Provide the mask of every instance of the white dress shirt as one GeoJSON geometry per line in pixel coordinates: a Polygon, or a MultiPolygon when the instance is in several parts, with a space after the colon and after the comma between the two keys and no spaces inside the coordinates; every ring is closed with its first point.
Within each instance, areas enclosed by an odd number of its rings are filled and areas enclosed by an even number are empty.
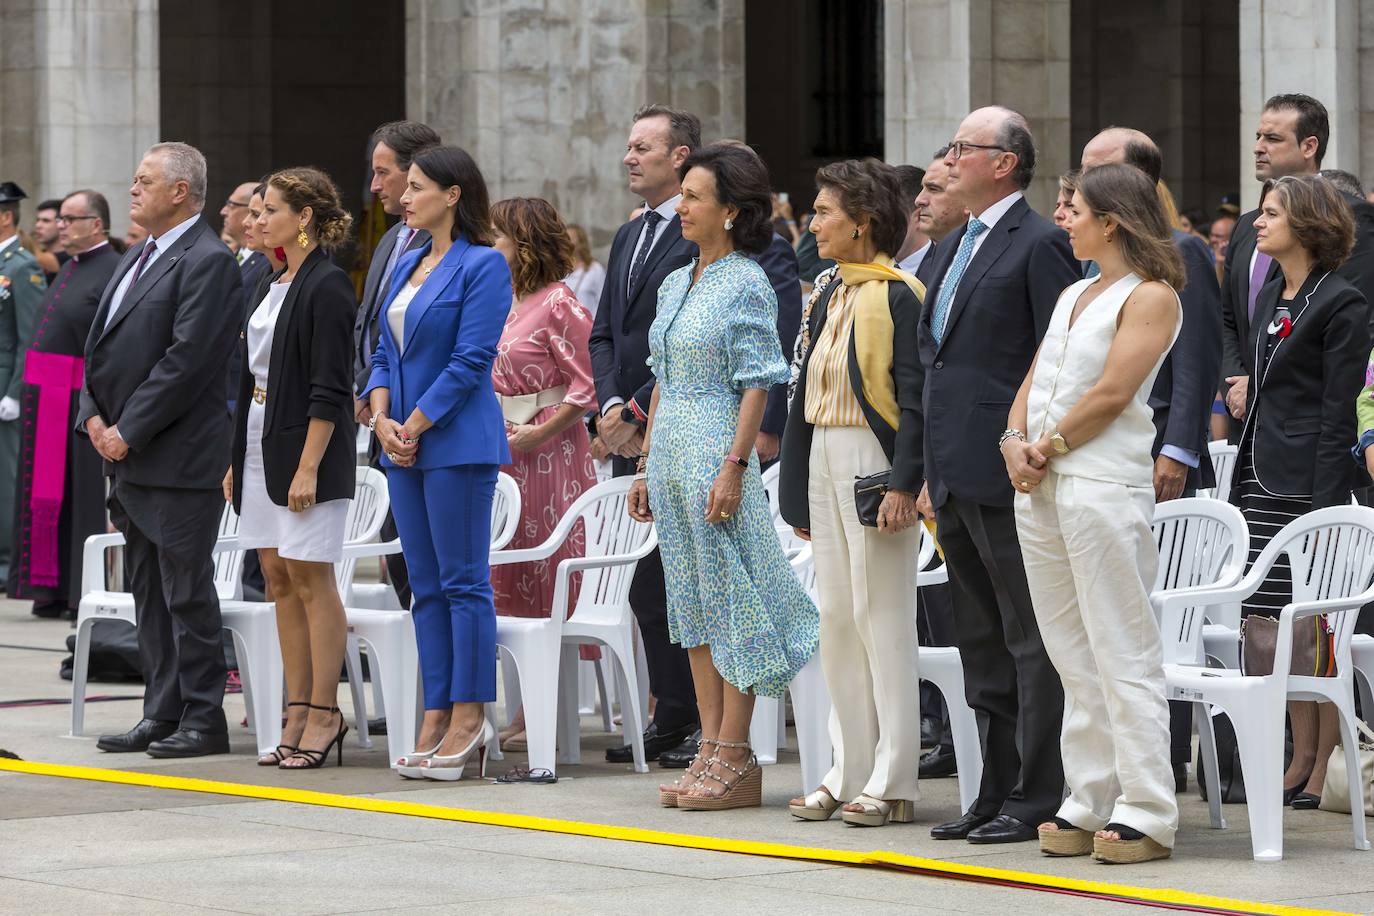
{"type": "MultiPolygon", "coordinates": [[[[147,273],[151,266],[171,248],[200,218],[201,214],[197,212],[193,216],[169,230],[160,237],[155,239],[150,236],[149,241],[155,242],[156,247],[144,264],[140,276],[147,273]]],[[[137,266],[137,260],[135,266],[125,273],[114,293],[105,321],[106,328],[118,312],[127,293],[132,284],[137,266]]]]}
{"type": "Polygon", "coordinates": [[[917,272],[932,248],[932,243],[928,240],[925,245],[913,252],[904,259],[897,263],[897,268],[913,275],[917,272]]]}
{"type": "MultiPolygon", "coordinates": [[[[1017,190],[986,208],[981,214],[972,214],[981,222],[988,227],[975,238],[970,259],[970,265],[977,254],[980,248],[989,236],[996,224],[1023,195],[1021,191],[1017,190]]],[[[952,291],[950,302],[953,303],[959,287],[956,285],[952,291]]]]}

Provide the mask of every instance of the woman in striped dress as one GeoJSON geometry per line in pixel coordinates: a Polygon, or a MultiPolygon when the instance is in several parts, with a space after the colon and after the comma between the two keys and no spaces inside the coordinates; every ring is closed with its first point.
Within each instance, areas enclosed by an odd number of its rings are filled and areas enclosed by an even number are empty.
{"type": "MultiPolygon", "coordinates": [[[[1232,498],[1247,519],[1251,537],[1249,559],[1251,564],[1283,526],[1313,509],[1349,503],[1356,476],[1348,445],[1356,439],[1356,417],[1350,400],[1360,390],[1370,346],[1366,300],[1335,272],[1353,248],[1354,226],[1348,205],[1326,180],[1318,176],[1283,177],[1265,184],[1257,219],[1257,257],[1272,257],[1282,271],[1257,293],[1245,361],[1250,378],[1232,498]]],[[[1288,704],[1295,751],[1284,780],[1285,803],[1301,809],[1316,809],[1324,782],[1326,763],[1338,737],[1335,707],[1303,701],[1288,704]]],[[[1256,593],[1243,606],[1242,614],[1276,617],[1293,596],[1289,563],[1284,555],[1256,593]]]]}

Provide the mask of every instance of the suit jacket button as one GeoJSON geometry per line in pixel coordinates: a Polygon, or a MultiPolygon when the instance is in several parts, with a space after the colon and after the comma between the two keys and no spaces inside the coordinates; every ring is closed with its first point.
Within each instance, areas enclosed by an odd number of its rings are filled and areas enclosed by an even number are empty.
{"type": "Polygon", "coordinates": [[[938,370],[943,368],[943,360],[937,360],[934,364],[934,368],[938,370]]]}

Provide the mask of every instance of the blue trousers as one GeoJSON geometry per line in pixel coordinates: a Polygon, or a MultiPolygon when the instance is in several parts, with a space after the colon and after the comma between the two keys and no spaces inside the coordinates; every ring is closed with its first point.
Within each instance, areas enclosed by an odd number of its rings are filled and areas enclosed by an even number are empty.
{"type": "Polygon", "coordinates": [[[434,469],[388,468],[387,478],[393,512],[409,571],[413,596],[412,615],[416,631],[425,709],[444,709],[457,702],[493,702],[496,698],[496,622],[489,567],[490,525],[498,465],[462,465],[434,469]]]}

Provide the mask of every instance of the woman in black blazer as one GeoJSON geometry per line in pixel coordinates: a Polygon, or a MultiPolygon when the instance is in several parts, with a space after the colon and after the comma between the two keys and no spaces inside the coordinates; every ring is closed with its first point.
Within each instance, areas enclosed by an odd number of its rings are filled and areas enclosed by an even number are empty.
{"type": "MultiPolygon", "coordinates": [[[[1350,459],[1350,445],[1357,437],[1352,398],[1362,388],[1369,347],[1366,299],[1335,272],[1354,246],[1354,223],[1348,206],[1328,181],[1317,176],[1283,177],[1265,184],[1255,225],[1258,255],[1277,260],[1282,273],[1263,287],[1257,296],[1244,358],[1249,375],[1246,412],[1231,497],[1250,526],[1250,564],[1285,524],[1313,509],[1349,503],[1357,469],[1350,459]]],[[[1295,752],[1284,779],[1285,802],[1302,809],[1316,809],[1324,782],[1326,763],[1338,737],[1335,708],[1313,702],[1289,702],[1295,752]]],[[[1291,572],[1285,555],[1257,593],[1243,605],[1243,614],[1275,617],[1292,598],[1291,572]]]]}
{"type": "Polygon", "coordinates": [[[225,496],[240,514],[239,545],[257,550],[275,603],[288,701],[281,746],[257,762],[286,769],[319,767],[337,743],[340,763],[343,737],[349,729],[337,707],[337,684],[346,642],[346,622],[332,567],[341,560],[345,523],[355,484],[355,429],[352,410],[353,287],[347,275],[324,255],[346,239],[352,219],[341,206],[337,189],[328,176],[311,167],[280,171],[269,177],[256,233],[266,247],[286,250],[286,268],[260,282],[244,329],[231,467],[224,481],[225,496]]]}

